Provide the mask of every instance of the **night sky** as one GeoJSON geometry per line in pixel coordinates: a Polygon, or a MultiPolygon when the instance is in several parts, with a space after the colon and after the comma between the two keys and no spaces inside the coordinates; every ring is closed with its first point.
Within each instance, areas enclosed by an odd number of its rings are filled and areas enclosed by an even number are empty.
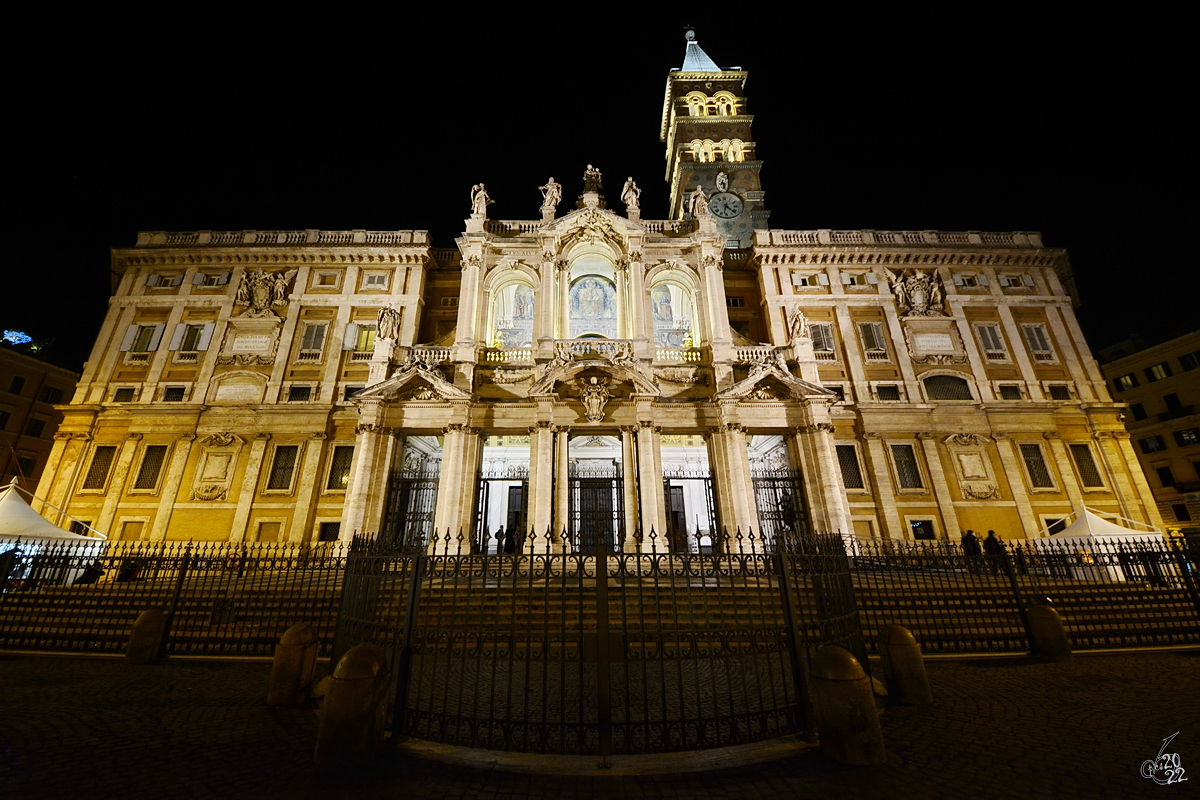
{"type": "Polygon", "coordinates": [[[641,186],[643,217],[666,217],[665,159],[658,136],[666,73],[683,62],[685,23],[718,66],[749,69],[748,93],[772,228],[1042,230],[1048,246],[1069,248],[1083,303],[1079,315],[1094,349],[1138,333],[1150,339],[1197,328],[1195,259],[1183,246],[1195,235],[1191,115],[1195,98],[1183,27],[1169,18],[1079,18],[1039,6],[979,5],[949,14],[896,5],[880,10],[857,4],[756,13],[752,4],[686,5],[668,12],[621,5],[572,4],[476,14],[458,3],[439,13],[291,4],[269,14],[208,4],[150,13],[98,10],[89,17],[59,13],[12,35],[9,130],[18,136],[9,153],[10,227],[0,328],[20,329],[49,344],[43,357],[79,369],[100,327],[110,294],[108,248],[133,245],[138,230],[343,229],[427,229],[437,246],[452,247],[469,211],[469,187],[483,181],[493,199],[492,218],[538,219],[539,186],[553,175],[573,201],[588,162],[601,169],[612,206],[627,175],[641,186]]]}

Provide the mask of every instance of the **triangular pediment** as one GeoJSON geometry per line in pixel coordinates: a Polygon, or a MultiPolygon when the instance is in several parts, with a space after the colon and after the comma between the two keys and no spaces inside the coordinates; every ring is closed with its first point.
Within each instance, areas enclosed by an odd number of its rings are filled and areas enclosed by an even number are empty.
{"type": "Polygon", "coordinates": [[[626,236],[646,233],[646,227],[639,222],[623,217],[608,209],[594,208],[575,209],[545,226],[544,231],[558,234],[563,243],[606,241],[612,244],[620,245],[626,236]]]}
{"type": "Polygon", "coordinates": [[[425,402],[468,401],[472,399],[472,394],[447,381],[439,372],[424,367],[419,364],[412,364],[399,371],[384,381],[368,387],[355,394],[352,399],[356,402],[366,400],[381,400],[387,402],[425,402]]]}
{"type": "Polygon", "coordinates": [[[835,393],[818,385],[799,379],[775,365],[760,366],[755,367],[747,378],[717,393],[713,399],[764,400],[799,400],[816,397],[827,398],[836,398],[835,393]]]}
{"type": "Polygon", "coordinates": [[[574,381],[577,376],[586,371],[595,371],[607,376],[616,384],[630,385],[632,394],[659,395],[659,390],[652,380],[633,367],[600,360],[575,360],[562,364],[551,362],[542,375],[535,380],[529,391],[530,396],[551,394],[555,392],[559,384],[574,381]]]}

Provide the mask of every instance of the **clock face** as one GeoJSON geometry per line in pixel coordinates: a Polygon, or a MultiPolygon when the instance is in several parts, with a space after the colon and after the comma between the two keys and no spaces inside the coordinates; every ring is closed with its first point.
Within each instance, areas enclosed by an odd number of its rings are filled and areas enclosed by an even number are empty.
{"type": "Polygon", "coordinates": [[[709,210],[714,216],[725,219],[731,219],[740,215],[743,210],[743,202],[737,195],[727,192],[716,192],[709,200],[709,210]]]}

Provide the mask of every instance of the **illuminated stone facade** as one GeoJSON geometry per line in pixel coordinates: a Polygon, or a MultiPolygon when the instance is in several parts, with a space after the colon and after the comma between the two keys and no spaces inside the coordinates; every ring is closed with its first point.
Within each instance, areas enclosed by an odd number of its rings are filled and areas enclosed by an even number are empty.
{"type": "Polygon", "coordinates": [[[112,307],[69,411],[40,492],[75,516],[122,538],[314,541],[368,532],[409,538],[451,533],[455,549],[587,550],[604,541],[617,548],[736,549],[738,529],[773,536],[807,529],[899,538],[953,538],[966,528],[1031,537],[1082,503],[1157,525],[1158,515],[1119,416],[1075,320],[1068,257],[1032,233],[769,230],[741,70],[720,70],[690,38],[683,68],[668,77],[662,127],[672,199],[670,220],[643,220],[633,182],[605,195],[599,172],[589,167],[576,202],[562,201],[563,187],[548,181],[540,216],[527,220],[488,220],[486,188],[474,186],[466,225],[455,249],[437,249],[422,231],[293,231],[142,233],[136,246],[112,253],[117,283],[112,307]]]}

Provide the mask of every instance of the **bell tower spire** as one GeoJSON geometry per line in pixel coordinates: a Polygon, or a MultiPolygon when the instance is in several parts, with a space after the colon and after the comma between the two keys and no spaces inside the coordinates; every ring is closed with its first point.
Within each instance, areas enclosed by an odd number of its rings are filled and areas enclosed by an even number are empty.
{"type": "Polygon", "coordinates": [[[699,185],[709,198],[709,209],[729,248],[749,247],[753,240],[753,229],[766,229],[768,213],[764,208],[759,173],[761,166],[751,132],[752,115],[748,114],[744,90],[747,73],[739,67],[721,69],[699,45],[694,29],[688,26],[685,30],[686,47],[682,67],[670,71],[667,81],[660,137],[666,145],[666,179],[670,187],[670,218],[677,219],[689,218],[687,199],[699,185]]]}

